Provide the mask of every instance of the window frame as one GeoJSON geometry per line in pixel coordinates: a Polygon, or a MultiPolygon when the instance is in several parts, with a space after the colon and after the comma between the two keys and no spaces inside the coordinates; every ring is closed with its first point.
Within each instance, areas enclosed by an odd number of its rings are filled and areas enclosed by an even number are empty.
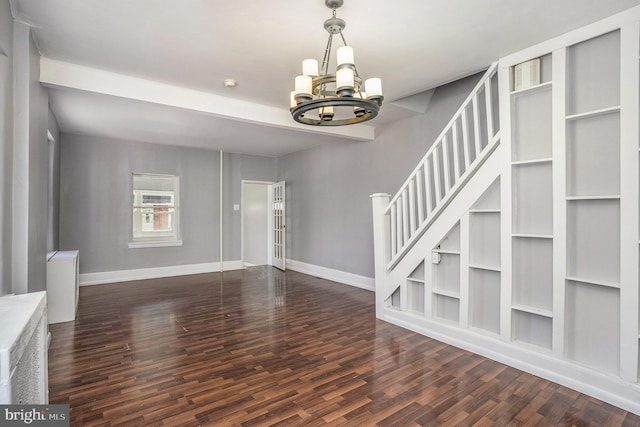
{"type": "Polygon", "coordinates": [[[139,173],[132,173],[131,178],[131,207],[130,240],[128,244],[129,249],[160,247],[182,246],[180,212],[180,178],[178,175],[162,174],[139,173]],[[140,192],[148,191],[151,194],[158,194],[162,192],[172,192],[173,205],[167,206],[163,204],[159,207],[169,207],[173,209],[172,224],[174,231],[169,235],[166,234],[159,236],[148,235],[144,236],[136,235],[136,216],[139,215],[141,221],[143,213],[137,210],[146,207],[150,207],[154,205],[148,206],[141,201],[139,205],[136,204],[136,192],[140,192]],[[144,189],[136,188],[136,177],[143,177],[149,179],[159,178],[166,182],[169,178],[172,182],[173,190],[144,189]]]}

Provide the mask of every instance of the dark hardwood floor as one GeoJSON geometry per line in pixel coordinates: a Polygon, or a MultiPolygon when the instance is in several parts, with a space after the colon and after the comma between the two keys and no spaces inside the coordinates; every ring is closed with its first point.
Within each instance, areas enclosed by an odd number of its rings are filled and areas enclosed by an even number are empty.
{"type": "Polygon", "coordinates": [[[640,417],[558,385],[501,364],[375,319],[373,293],[294,272],[283,273],[267,267],[256,267],[249,270],[87,287],[81,288],[77,321],[51,325],[52,338],[49,356],[50,403],[71,404],[71,425],[94,426],[298,425],[395,426],[432,425],[517,425],[640,426],[640,417]]]}

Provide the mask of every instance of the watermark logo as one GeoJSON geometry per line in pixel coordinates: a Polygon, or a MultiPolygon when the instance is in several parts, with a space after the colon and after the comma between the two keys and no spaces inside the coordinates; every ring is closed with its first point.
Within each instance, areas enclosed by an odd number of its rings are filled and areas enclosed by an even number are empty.
{"type": "Polygon", "coordinates": [[[0,405],[0,426],[16,426],[69,427],[69,405],[27,405],[0,405]]]}

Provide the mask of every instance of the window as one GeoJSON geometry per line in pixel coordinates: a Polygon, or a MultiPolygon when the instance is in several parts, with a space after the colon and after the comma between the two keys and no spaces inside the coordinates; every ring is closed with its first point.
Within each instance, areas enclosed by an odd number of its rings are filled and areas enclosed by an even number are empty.
{"type": "Polygon", "coordinates": [[[133,174],[132,239],[129,244],[130,248],[154,247],[163,246],[177,246],[182,245],[179,229],[179,177],[171,175],[133,174]]]}

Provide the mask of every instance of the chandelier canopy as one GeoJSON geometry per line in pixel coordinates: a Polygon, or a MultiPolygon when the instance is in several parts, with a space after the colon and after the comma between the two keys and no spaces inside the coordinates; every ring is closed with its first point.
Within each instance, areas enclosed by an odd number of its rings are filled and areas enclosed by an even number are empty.
{"type": "Polygon", "coordinates": [[[317,59],[305,59],[302,64],[302,75],[295,77],[295,90],[291,92],[290,109],[293,118],[298,122],[309,125],[326,126],[334,126],[354,124],[370,120],[377,116],[383,100],[381,79],[377,78],[371,78],[363,82],[361,77],[358,73],[355,65],[353,48],[347,45],[343,32],[346,25],[345,21],[336,16],[336,9],[342,6],[344,0],[325,0],[326,6],[332,9],[332,17],[325,21],[324,26],[329,35],[322,63],[319,69],[317,59]],[[336,55],[337,61],[336,73],[328,73],[334,35],[339,35],[344,45],[337,49],[336,55]]]}

